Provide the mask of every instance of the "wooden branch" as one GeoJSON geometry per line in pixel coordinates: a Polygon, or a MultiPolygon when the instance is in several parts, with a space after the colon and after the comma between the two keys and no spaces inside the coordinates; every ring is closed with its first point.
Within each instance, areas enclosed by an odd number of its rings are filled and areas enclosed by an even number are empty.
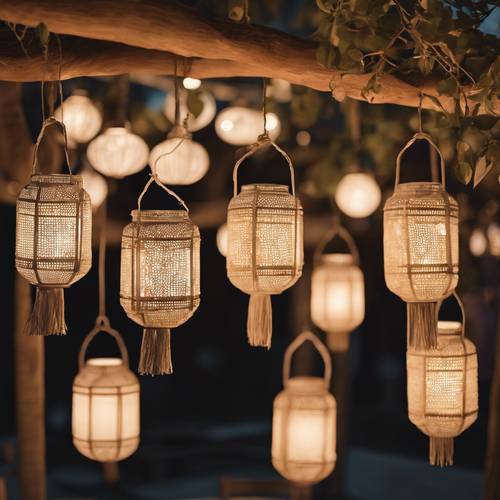
{"type": "MultiPolygon", "coordinates": [[[[316,60],[316,44],[270,28],[221,20],[212,20],[202,17],[194,10],[161,0],[85,0],[17,0],[0,2],[0,18],[10,22],[31,26],[44,22],[52,32],[106,41],[114,43],[76,41],[69,43],[63,42],[63,77],[113,75],[129,72],[137,72],[171,74],[173,65],[171,52],[185,58],[185,74],[200,78],[246,76],[279,78],[322,91],[328,91],[332,80],[337,87],[342,87],[347,97],[362,100],[361,91],[372,74],[358,74],[342,75],[341,71],[323,69],[316,60]]],[[[420,90],[435,96],[439,95],[431,83],[420,89],[389,75],[384,75],[381,80],[382,92],[373,96],[373,103],[388,103],[418,107],[420,90]]],[[[39,62],[17,57],[13,58],[4,52],[0,60],[0,78],[19,81],[39,80],[42,73],[43,61],[38,55],[39,62]]],[[[452,99],[441,96],[443,107],[453,110],[452,99]]],[[[435,105],[426,98],[423,106],[435,110],[435,105]]],[[[54,77],[54,65],[49,73],[54,77]]]]}

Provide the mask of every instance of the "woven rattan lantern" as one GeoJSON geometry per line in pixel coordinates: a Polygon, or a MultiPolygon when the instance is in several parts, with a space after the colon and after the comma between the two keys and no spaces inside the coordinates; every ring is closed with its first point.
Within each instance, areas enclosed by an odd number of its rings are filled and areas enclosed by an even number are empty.
{"type": "Polygon", "coordinates": [[[49,118],[44,122],[35,147],[33,171],[30,181],[22,190],[17,201],[16,214],[16,251],[15,260],[17,271],[32,284],[37,286],[36,298],[32,313],[26,326],[26,331],[31,335],[66,334],[66,325],[64,317],[64,296],[63,289],[70,286],[84,276],[91,268],[91,233],[92,211],[90,198],[82,186],[82,176],[72,175],[66,148],[66,157],[70,173],[44,175],[40,173],[38,158],[38,148],[46,128],[55,123],[61,127],[65,136],[65,126],[53,118],[49,118]]]}
{"type": "Polygon", "coordinates": [[[238,195],[237,177],[239,165],[262,144],[250,149],[235,165],[233,173],[234,194],[229,204],[227,220],[228,236],[228,246],[226,262],[228,276],[232,284],[242,291],[250,295],[247,329],[250,345],[270,348],[272,332],[272,312],[270,295],[281,293],[295,283],[301,275],[303,263],[303,211],[299,200],[295,195],[293,164],[287,154],[267,137],[264,142],[270,144],[285,157],[289,165],[291,177],[291,195],[286,185],[270,184],[258,184],[244,185],[238,195]]]}
{"type": "Polygon", "coordinates": [[[474,344],[464,336],[465,319],[463,306],[458,296],[454,294],[462,308],[463,322],[453,321],[439,321],[437,325],[437,348],[430,350],[420,350],[409,347],[407,354],[407,385],[409,418],[423,433],[430,437],[429,459],[431,464],[442,466],[453,465],[453,439],[470,426],[478,417],[478,366],[476,350],[474,344]]]}
{"type": "Polygon", "coordinates": [[[326,332],[328,345],[333,352],[344,352],[348,350],[349,344],[349,333],[360,325],[363,321],[365,312],[364,279],[363,274],[359,266],[359,255],[355,244],[349,233],[337,223],[320,243],[315,251],[311,285],[311,318],[314,324],[326,332]],[[323,253],[326,246],[335,236],[339,236],[347,243],[350,253],[323,253]]]}
{"type": "Polygon", "coordinates": [[[283,370],[284,389],[274,400],[272,435],[272,463],[276,470],[288,480],[301,485],[309,485],[319,482],[330,474],[334,469],[336,460],[336,402],[329,390],[331,375],[331,360],[327,348],[310,332],[304,332],[293,341],[286,351],[283,370]],[[307,340],[311,341],[320,353],[325,363],[324,377],[298,376],[290,378],[290,369],[292,354],[307,340]]]}
{"type": "Polygon", "coordinates": [[[410,346],[418,348],[432,348],[437,346],[435,315],[436,303],[450,294],[455,288],[458,282],[458,203],[445,191],[445,165],[442,155],[430,136],[423,133],[417,133],[400,152],[397,158],[395,188],[394,194],[387,200],[384,209],[384,260],[386,284],[391,291],[408,303],[408,325],[410,346]],[[419,139],[424,139],[438,151],[441,161],[442,183],[432,182],[413,182],[400,184],[400,162],[405,151],[419,139]]]}
{"type": "Polygon", "coordinates": [[[128,367],[128,354],[124,343],[119,333],[105,324],[99,324],[89,333],[82,346],[79,357],[79,372],[73,381],[72,427],[73,443],[77,450],[86,457],[100,462],[116,462],[126,458],[136,451],[139,443],[140,425],[140,388],[138,380],[128,367]],[[121,354],[121,358],[92,358],[85,361],[85,354],[90,342],[101,331],[108,333],[117,341],[121,354]]]}
{"type": "Polygon", "coordinates": [[[132,222],[124,228],[122,237],[120,302],[130,319],[144,327],[139,368],[140,374],[172,374],[172,367],[170,349],[170,329],[179,326],[189,319],[198,307],[200,302],[200,238],[199,229],[190,220],[187,207],[181,199],[166,187],[153,175],[139,198],[137,210],[132,211],[132,222]],[[153,181],[172,195],[182,204],[185,210],[141,210],[141,201],[144,194],[153,181]]]}

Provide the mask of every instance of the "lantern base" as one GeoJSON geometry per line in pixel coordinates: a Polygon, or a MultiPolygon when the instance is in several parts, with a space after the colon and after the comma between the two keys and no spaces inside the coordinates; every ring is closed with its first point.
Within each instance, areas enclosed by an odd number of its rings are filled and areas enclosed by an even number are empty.
{"type": "Polygon", "coordinates": [[[409,346],[416,349],[421,350],[435,349],[437,346],[437,335],[436,302],[411,302],[407,304],[407,318],[408,340],[409,346]]]}
{"type": "Polygon", "coordinates": [[[25,327],[25,332],[30,335],[35,336],[64,335],[68,332],[64,316],[64,288],[59,288],[37,287],[35,301],[32,312],[25,327]]]}
{"type": "Polygon", "coordinates": [[[152,328],[144,328],[138,370],[141,375],[157,375],[172,374],[173,370],[171,358],[170,333],[170,329],[152,328]]]}
{"type": "Polygon", "coordinates": [[[247,324],[247,332],[249,344],[252,346],[263,347],[270,349],[271,345],[272,331],[272,307],[270,295],[250,295],[247,324]]]}
{"type": "Polygon", "coordinates": [[[350,332],[328,332],[326,336],[327,344],[330,351],[335,352],[346,352],[349,350],[350,336],[350,332]]]}
{"type": "Polygon", "coordinates": [[[453,465],[454,443],[452,438],[442,438],[430,437],[429,448],[429,461],[431,465],[440,466],[440,467],[449,466],[453,465]]]}

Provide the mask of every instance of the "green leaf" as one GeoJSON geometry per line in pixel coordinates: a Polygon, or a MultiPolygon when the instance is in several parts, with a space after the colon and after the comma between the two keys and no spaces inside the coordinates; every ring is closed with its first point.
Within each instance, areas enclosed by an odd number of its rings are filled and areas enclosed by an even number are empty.
{"type": "Polygon", "coordinates": [[[316,56],[319,63],[324,67],[328,69],[334,67],[336,59],[336,49],[329,43],[325,43],[319,45],[316,51],[316,56]]]}
{"type": "Polygon", "coordinates": [[[497,123],[498,119],[498,117],[489,115],[479,115],[474,118],[473,122],[475,126],[481,130],[490,130],[497,123]]]}
{"type": "Polygon", "coordinates": [[[454,78],[450,78],[439,82],[436,87],[440,95],[442,95],[455,96],[457,92],[458,88],[457,82],[454,78]]]}
{"type": "Polygon", "coordinates": [[[475,166],[473,186],[475,189],[479,184],[486,176],[493,167],[493,163],[488,163],[485,156],[481,156],[477,161],[475,166]]]}
{"type": "Polygon", "coordinates": [[[200,98],[200,93],[197,91],[189,90],[187,97],[187,107],[189,112],[196,118],[202,113],[204,107],[204,103],[200,98]]]}
{"type": "Polygon", "coordinates": [[[457,162],[456,166],[455,167],[455,174],[459,181],[465,185],[467,185],[470,181],[472,177],[472,168],[470,164],[465,162],[457,162]]]}
{"type": "Polygon", "coordinates": [[[49,45],[50,32],[46,24],[42,22],[36,26],[36,34],[43,48],[47,50],[49,45]]]}

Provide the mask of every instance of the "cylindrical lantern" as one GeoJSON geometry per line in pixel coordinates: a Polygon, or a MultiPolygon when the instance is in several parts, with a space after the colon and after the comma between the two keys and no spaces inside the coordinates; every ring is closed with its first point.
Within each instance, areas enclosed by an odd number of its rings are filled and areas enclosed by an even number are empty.
{"type": "Polygon", "coordinates": [[[350,217],[357,218],[367,217],[373,213],[379,205],[381,200],[381,192],[379,187],[373,176],[368,173],[362,172],[353,172],[345,175],[340,181],[335,192],[335,200],[340,210],[350,217]]]}
{"type": "MultiPolygon", "coordinates": [[[[214,119],[216,112],[216,103],[214,98],[211,93],[204,91],[198,92],[198,98],[203,105],[201,112],[198,116],[195,116],[189,112],[187,101],[189,97],[189,93],[185,91],[180,93],[179,109],[179,113],[182,117],[187,116],[186,128],[191,132],[197,131],[207,126],[214,119]]],[[[168,119],[171,123],[175,123],[175,93],[171,91],[166,98],[164,111],[168,119]]]]}
{"type": "Polygon", "coordinates": [[[118,332],[104,324],[95,327],[86,338],[82,346],[79,357],[79,372],[73,381],[72,424],[73,443],[77,450],[86,457],[101,462],[116,462],[128,457],[138,449],[140,433],[140,388],[138,379],[130,370],[128,364],[128,354],[124,343],[118,332]],[[115,338],[121,353],[121,358],[92,358],[85,361],[85,353],[90,342],[102,330],[115,338]]]}
{"type": "Polygon", "coordinates": [[[272,463],[276,470],[288,480],[301,485],[309,485],[319,482],[330,474],[334,469],[336,460],[336,402],[329,390],[331,375],[331,360],[327,348],[311,332],[304,332],[291,343],[286,352],[283,371],[284,389],[274,400],[272,433],[272,463]],[[324,378],[305,376],[290,377],[291,356],[307,339],[313,343],[323,358],[325,365],[324,378]]]}
{"type": "Polygon", "coordinates": [[[417,133],[400,152],[397,158],[395,189],[394,193],[387,201],[384,208],[384,254],[385,280],[389,289],[408,303],[408,316],[409,342],[412,347],[421,348],[434,348],[437,344],[435,317],[435,307],[437,302],[450,294],[455,288],[458,282],[458,203],[445,191],[445,164],[440,151],[427,134],[417,133]],[[400,163],[403,153],[418,139],[425,139],[438,151],[441,161],[442,183],[434,182],[414,182],[399,184],[400,163]]]}
{"type": "Polygon", "coordinates": [[[227,220],[228,236],[228,246],[226,263],[228,276],[232,284],[250,296],[247,326],[248,337],[250,345],[270,348],[272,332],[272,312],[270,295],[279,294],[294,284],[301,275],[303,263],[303,211],[299,200],[295,195],[293,164],[287,154],[268,138],[264,143],[269,143],[284,156],[289,165],[291,177],[291,195],[286,185],[268,184],[258,184],[244,185],[238,195],[237,176],[238,168],[242,161],[252,154],[256,148],[250,149],[235,165],[233,173],[234,194],[229,204],[227,220]]]}
{"type": "Polygon", "coordinates": [[[87,157],[92,166],[99,172],[106,176],[120,179],[126,176],[134,174],[140,171],[147,165],[149,152],[149,148],[143,139],[139,136],[130,132],[129,127],[112,127],[108,128],[88,145],[87,152],[87,157]]]}
{"type": "Polygon", "coordinates": [[[35,147],[33,173],[29,183],[22,190],[17,201],[16,212],[16,248],[15,263],[18,272],[32,284],[37,286],[36,298],[32,313],[26,326],[26,331],[31,335],[66,334],[66,325],[64,317],[64,296],[63,289],[70,286],[84,276],[91,268],[91,233],[92,211],[90,198],[82,186],[82,177],[72,174],[66,148],[66,157],[70,174],[40,174],[38,160],[38,148],[46,128],[54,123],[60,124],[65,136],[64,124],[50,117],[43,125],[35,147]]]}
{"type": "Polygon", "coordinates": [[[365,312],[364,279],[363,274],[359,266],[359,258],[357,249],[354,242],[348,232],[337,223],[315,250],[311,287],[311,318],[314,324],[326,332],[329,349],[335,352],[344,352],[348,350],[349,344],[349,333],[360,325],[363,321],[365,312]],[[351,253],[323,253],[327,243],[337,235],[345,240],[351,253]]]}
{"type": "Polygon", "coordinates": [[[206,173],[209,167],[209,156],[204,146],[199,143],[192,140],[190,135],[181,125],[173,129],[169,134],[167,139],[153,148],[150,155],[149,160],[152,170],[156,172],[160,181],[166,184],[181,185],[188,185],[199,181],[206,173]]]}
{"type": "Polygon", "coordinates": [[[144,327],[139,368],[140,374],[172,374],[172,367],[170,349],[170,329],[179,326],[189,319],[198,307],[200,302],[200,235],[198,227],[191,222],[187,208],[177,195],[161,184],[154,174],[147,184],[139,199],[137,210],[132,211],[132,222],[123,229],[121,252],[121,269],[120,302],[130,319],[144,327]],[[186,210],[141,210],[141,199],[152,182],[155,182],[181,202],[186,210]]]}
{"type": "MultiPolygon", "coordinates": [[[[222,110],[217,116],[215,122],[215,130],[218,136],[224,141],[230,144],[242,146],[252,144],[255,140],[261,130],[263,118],[260,110],[237,106],[231,106],[222,110]]],[[[277,115],[270,112],[266,114],[266,131],[272,140],[276,140],[281,130],[281,125],[277,115]]]]}
{"type": "Polygon", "coordinates": [[[474,344],[464,336],[464,328],[465,320],[463,307],[458,296],[454,294],[462,309],[463,321],[439,321],[437,325],[438,335],[436,349],[429,350],[425,349],[420,350],[410,347],[407,352],[407,387],[409,420],[430,438],[429,459],[432,465],[446,466],[453,464],[453,439],[470,426],[478,417],[478,366],[476,350],[474,344]]]}
{"type": "Polygon", "coordinates": [[[68,140],[70,144],[77,143],[87,143],[98,133],[102,125],[102,119],[101,112],[84,91],[79,90],[65,100],[61,106],[55,112],[55,116],[59,121],[63,121],[66,127],[68,140]]]}

